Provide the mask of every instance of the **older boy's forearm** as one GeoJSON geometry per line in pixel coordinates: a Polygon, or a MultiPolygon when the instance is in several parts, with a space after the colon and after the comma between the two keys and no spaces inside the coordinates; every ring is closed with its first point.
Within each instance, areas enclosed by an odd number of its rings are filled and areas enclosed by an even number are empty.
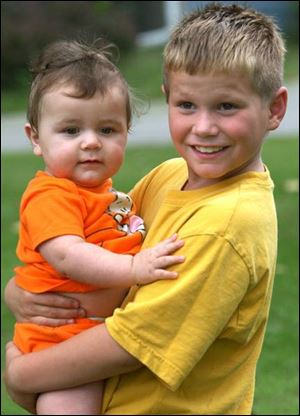
{"type": "Polygon", "coordinates": [[[105,324],[92,328],[66,341],[55,346],[39,352],[25,355],[19,358],[20,361],[9,376],[13,388],[28,393],[38,393],[77,386],[134,370],[139,368],[143,365],[119,345],[109,334],[106,328],[105,324]]]}

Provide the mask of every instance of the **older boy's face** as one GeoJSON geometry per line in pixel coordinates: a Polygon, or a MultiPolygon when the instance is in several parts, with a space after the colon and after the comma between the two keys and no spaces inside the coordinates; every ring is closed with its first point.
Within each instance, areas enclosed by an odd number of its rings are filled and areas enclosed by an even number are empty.
{"type": "Polygon", "coordinates": [[[187,163],[189,172],[189,179],[185,189],[192,189],[216,183],[228,177],[249,171],[262,171],[263,167],[260,156],[261,147],[263,139],[268,130],[274,128],[270,121],[271,116],[269,106],[252,89],[246,77],[238,74],[230,75],[221,73],[217,74],[190,75],[184,72],[171,72],[169,79],[170,90],[169,99],[169,122],[171,135],[177,150],[187,163]]]}

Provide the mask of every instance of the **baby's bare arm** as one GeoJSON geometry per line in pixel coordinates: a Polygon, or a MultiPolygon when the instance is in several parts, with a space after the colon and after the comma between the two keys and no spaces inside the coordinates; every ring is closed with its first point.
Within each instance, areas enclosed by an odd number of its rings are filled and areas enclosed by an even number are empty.
{"type": "Polygon", "coordinates": [[[70,235],[66,235],[51,239],[40,245],[39,250],[42,256],[58,271],[63,275],[78,281],[85,283],[92,284],[100,288],[129,287],[137,283],[144,284],[163,279],[171,279],[177,277],[177,273],[165,270],[165,268],[171,265],[183,262],[184,258],[181,256],[174,256],[170,254],[183,246],[183,241],[177,240],[177,236],[175,235],[160,243],[154,247],[143,251],[134,257],[130,255],[116,254],[102,248],[94,244],[88,243],[78,236],[70,235]]]}

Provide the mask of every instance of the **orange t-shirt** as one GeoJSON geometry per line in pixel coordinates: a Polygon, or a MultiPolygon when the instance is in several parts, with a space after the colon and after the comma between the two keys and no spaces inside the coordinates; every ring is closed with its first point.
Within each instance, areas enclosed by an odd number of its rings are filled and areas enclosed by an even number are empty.
{"type": "Polygon", "coordinates": [[[145,231],[143,221],[135,215],[135,207],[129,195],[113,190],[111,178],[98,187],[92,188],[81,187],[67,179],[50,176],[46,172],[39,171],[29,184],[22,197],[20,209],[20,223],[19,240],[17,248],[18,258],[25,264],[15,268],[17,284],[27,290],[38,293],[48,291],[85,292],[99,289],[99,287],[78,282],[65,277],[55,270],[39,253],[38,246],[42,243],[52,238],[64,235],[78,235],[86,241],[100,246],[113,252],[123,254],[136,254],[140,249],[145,231]]]}

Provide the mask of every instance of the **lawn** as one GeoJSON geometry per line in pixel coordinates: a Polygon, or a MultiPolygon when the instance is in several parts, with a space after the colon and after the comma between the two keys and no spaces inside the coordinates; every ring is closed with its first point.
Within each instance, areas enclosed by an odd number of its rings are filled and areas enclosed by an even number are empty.
{"type": "MultiPolygon", "coordinates": [[[[258,367],[254,411],[255,415],[295,415],[299,413],[298,396],[298,140],[294,138],[286,138],[281,140],[277,139],[267,141],[264,147],[264,160],[271,170],[275,186],[275,196],[278,214],[279,232],[279,244],[278,263],[269,323],[261,358],[258,367]]],[[[16,264],[15,249],[17,237],[18,206],[20,197],[29,179],[37,169],[42,168],[41,160],[29,154],[3,154],[2,159],[2,195],[1,202],[2,214],[1,221],[2,261],[1,265],[2,277],[1,281],[2,291],[16,264]]],[[[117,189],[128,191],[136,181],[152,168],[162,161],[170,157],[176,156],[175,151],[169,146],[144,146],[128,149],[125,163],[121,171],[116,177],[114,183],[117,189]]],[[[11,338],[13,329],[13,318],[3,303],[2,299],[2,358],[1,363],[3,368],[4,344],[11,338]]],[[[2,403],[1,414],[10,415],[21,415],[27,413],[11,402],[2,385],[2,403]]]]}

